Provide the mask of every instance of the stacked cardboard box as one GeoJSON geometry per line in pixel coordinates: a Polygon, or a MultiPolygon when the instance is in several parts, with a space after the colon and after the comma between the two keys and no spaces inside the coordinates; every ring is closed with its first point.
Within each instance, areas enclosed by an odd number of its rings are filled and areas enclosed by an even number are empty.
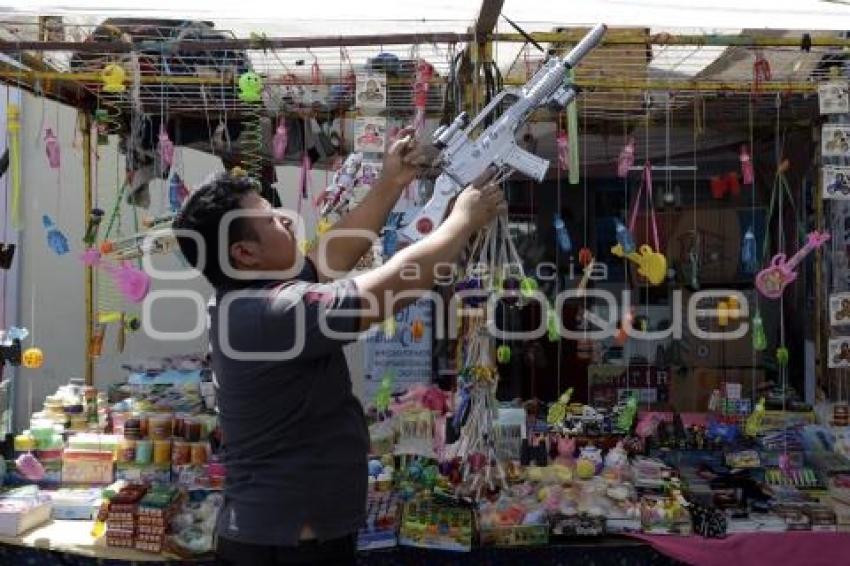
{"type": "Polygon", "coordinates": [[[171,519],[177,512],[179,508],[179,493],[176,488],[168,486],[152,487],[140,502],[137,512],[137,525],[135,547],[140,550],[157,553],[161,552],[168,530],[171,519]]]}
{"type": "Polygon", "coordinates": [[[115,496],[110,499],[108,506],[106,520],[106,541],[109,546],[124,547],[134,547],[136,531],[136,515],[139,504],[147,491],[147,487],[139,484],[130,484],[121,489],[115,496]]]}

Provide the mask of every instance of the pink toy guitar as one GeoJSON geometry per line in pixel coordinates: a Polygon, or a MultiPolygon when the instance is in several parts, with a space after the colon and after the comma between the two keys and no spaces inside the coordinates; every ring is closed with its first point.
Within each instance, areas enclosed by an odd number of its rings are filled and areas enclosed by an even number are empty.
{"type": "Polygon", "coordinates": [[[123,296],[130,302],[138,303],[144,300],[150,288],[150,278],[146,272],[132,266],[129,262],[124,261],[116,265],[103,260],[99,250],[91,248],[82,254],[81,259],[85,265],[103,269],[113,280],[116,286],[123,296]]]}
{"type": "Polygon", "coordinates": [[[755,284],[760,293],[770,299],[778,299],[784,291],[785,287],[791,283],[797,278],[797,274],[794,270],[799,263],[812,251],[823,245],[830,237],[830,233],[814,231],[808,235],[807,243],[792,256],[790,260],[786,260],[786,255],[781,253],[774,256],[769,266],[758,273],[755,279],[755,284]]]}

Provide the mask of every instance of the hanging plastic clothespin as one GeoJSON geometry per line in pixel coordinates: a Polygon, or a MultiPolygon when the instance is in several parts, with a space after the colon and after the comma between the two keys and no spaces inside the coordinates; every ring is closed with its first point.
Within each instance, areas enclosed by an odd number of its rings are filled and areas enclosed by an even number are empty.
{"type": "Polygon", "coordinates": [[[46,154],[50,168],[55,169],[60,168],[60,146],[56,137],[51,128],[47,128],[45,132],[45,138],[44,136],[46,154]]]}

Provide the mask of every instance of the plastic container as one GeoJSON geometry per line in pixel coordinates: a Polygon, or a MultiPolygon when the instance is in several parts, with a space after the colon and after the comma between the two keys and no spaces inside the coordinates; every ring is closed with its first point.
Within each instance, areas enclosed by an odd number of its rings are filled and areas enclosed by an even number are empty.
{"type": "Polygon", "coordinates": [[[173,415],[169,413],[167,414],[157,413],[149,415],[148,420],[148,431],[149,437],[153,440],[163,440],[170,439],[172,435],[173,415]]]}
{"type": "Polygon", "coordinates": [[[136,440],[135,453],[136,463],[140,465],[146,465],[151,463],[153,446],[152,445],[152,441],[144,439],[146,440],[136,440]]]}
{"type": "Polygon", "coordinates": [[[154,464],[161,465],[166,465],[171,463],[171,440],[153,440],[153,458],[154,464]]]}

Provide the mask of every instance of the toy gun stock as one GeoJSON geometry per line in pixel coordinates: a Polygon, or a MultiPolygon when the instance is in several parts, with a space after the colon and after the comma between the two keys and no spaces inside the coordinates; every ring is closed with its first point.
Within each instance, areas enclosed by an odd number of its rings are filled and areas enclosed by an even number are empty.
{"type": "Polygon", "coordinates": [[[471,122],[467,112],[462,112],[451,124],[443,125],[434,132],[433,145],[440,150],[439,164],[442,171],[436,181],[432,197],[400,232],[401,237],[411,242],[417,241],[428,234],[441,223],[451,200],[464,188],[482,177],[490,170],[496,170],[492,182],[497,183],[509,177],[516,170],[540,182],[545,177],[550,162],[519,147],[516,142],[516,132],[534,111],[544,106],[561,111],[577,97],[578,88],[566,82],[569,72],[594,48],[600,43],[607,29],[605,25],[597,24],[564,58],[550,57],[522,88],[502,90],[471,122]],[[471,136],[483,122],[503,104],[510,103],[501,115],[474,140],[471,136]]]}

